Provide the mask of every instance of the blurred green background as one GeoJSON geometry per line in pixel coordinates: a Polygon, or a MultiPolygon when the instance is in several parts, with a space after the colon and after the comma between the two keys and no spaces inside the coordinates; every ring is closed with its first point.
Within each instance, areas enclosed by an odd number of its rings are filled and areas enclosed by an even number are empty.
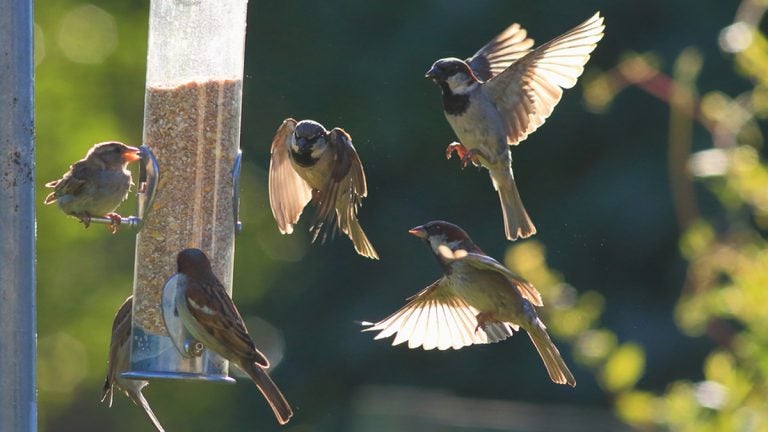
{"type": "MultiPolygon", "coordinates": [[[[243,233],[237,238],[234,295],[256,338],[279,363],[272,374],[297,412],[285,431],[353,431],[768,430],[768,254],[764,245],[768,218],[768,171],[761,161],[768,104],[768,44],[759,28],[766,1],[619,0],[514,2],[498,0],[337,1],[333,2],[252,0],[249,9],[241,146],[245,157],[241,190],[243,233]],[[577,87],[568,91],[547,123],[513,151],[514,168],[523,200],[540,233],[514,244],[504,240],[499,204],[485,171],[460,170],[457,160],[444,161],[443,150],[455,138],[441,111],[439,89],[422,76],[434,60],[447,56],[467,57],[510,23],[519,21],[540,44],[586,19],[599,9],[606,18],[606,32],[577,87]],[[407,229],[436,218],[461,224],[486,251],[534,282],[544,296],[543,318],[579,382],[575,389],[552,384],[528,338],[524,334],[498,344],[447,352],[412,351],[360,332],[356,320],[380,320],[437,277],[440,270],[423,244],[407,234],[407,229]],[[352,136],[366,169],[370,192],[360,212],[360,221],[383,259],[375,262],[359,257],[344,236],[325,246],[310,245],[306,220],[292,236],[280,236],[269,209],[267,187],[270,141],[279,123],[288,116],[345,128],[352,136]]],[[[62,0],[35,4],[36,71],[39,375],[40,431],[151,430],[148,422],[126,398],[118,395],[112,410],[99,403],[113,313],[132,289],[134,237],[128,229],[113,237],[100,225],[86,229],[54,208],[42,206],[45,182],[57,178],[94,143],[109,140],[141,144],[148,2],[107,0],[91,3],[62,0]]],[[[156,381],[144,392],[168,431],[279,430],[259,391],[245,379],[234,386],[156,381]]],[[[121,213],[132,213],[134,203],[125,203],[121,213]]]]}

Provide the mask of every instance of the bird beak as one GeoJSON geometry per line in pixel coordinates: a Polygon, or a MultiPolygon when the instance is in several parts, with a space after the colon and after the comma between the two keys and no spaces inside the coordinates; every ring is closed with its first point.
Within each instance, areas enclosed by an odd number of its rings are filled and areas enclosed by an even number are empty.
{"type": "Polygon", "coordinates": [[[425,78],[431,79],[433,80],[437,78],[439,74],[439,72],[435,66],[432,66],[427,72],[425,75],[425,78]]]}
{"type": "Polygon", "coordinates": [[[296,142],[297,145],[300,153],[307,153],[311,151],[311,147],[312,145],[310,141],[302,137],[297,139],[296,142]]]}
{"type": "Polygon", "coordinates": [[[422,239],[426,239],[428,237],[427,232],[423,227],[419,226],[414,228],[413,228],[408,231],[411,234],[417,237],[422,239]]]}
{"type": "Polygon", "coordinates": [[[141,149],[134,147],[128,147],[126,151],[123,153],[122,157],[124,162],[129,163],[137,161],[141,159],[141,149]]]}

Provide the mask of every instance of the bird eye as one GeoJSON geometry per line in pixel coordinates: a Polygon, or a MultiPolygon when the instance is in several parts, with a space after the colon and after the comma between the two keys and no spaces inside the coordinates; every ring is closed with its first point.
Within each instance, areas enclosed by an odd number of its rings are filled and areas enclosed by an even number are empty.
{"type": "Polygon", "coordinates": [[[123,150],[119,147],[115,147],[113,151],[116,153],[121,153],[122,151],[123,150]]]}

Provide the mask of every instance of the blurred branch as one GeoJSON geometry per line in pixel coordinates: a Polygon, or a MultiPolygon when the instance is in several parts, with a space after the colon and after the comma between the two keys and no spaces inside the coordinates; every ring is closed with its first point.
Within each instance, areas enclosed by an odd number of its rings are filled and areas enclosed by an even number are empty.
{"type": "Polygon", "coordinates": [[[679,226],[684,230],[699,217],[699,213],[694,190],[692,178],[686,167],[692,148],[693,125],[694,111],[697,107],[698,99],[695,88],[695,81],[700,72],[702,65],[701,55],[696,50],[689,48],[678,57],[674,69],[674,85],[670,86],[668,97],[670,102],[670,122],[668,138],[668,168],[674,205],[679,226]]]}

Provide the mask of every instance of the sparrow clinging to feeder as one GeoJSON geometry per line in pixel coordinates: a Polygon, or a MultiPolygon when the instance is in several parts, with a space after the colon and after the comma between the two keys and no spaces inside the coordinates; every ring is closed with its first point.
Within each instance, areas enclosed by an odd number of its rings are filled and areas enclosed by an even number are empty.
{"type": "Polygon", "coordinates": [[[142,393],[142,389],[149,384],[146,380],[121,379],[121,374],[130,369],[130,340],[132,320],[132,295],[125,300],[114,317],[109,353],[108,368],[103,388],[101,401],[111,407],[115,389],[122,392],[136,405],[141,407],[158,432],[165,432],[142,393]]]}
{"type": "Polygon", "coordinates": [[[376,323],[363,322],[369,327],[363,331],[379,331],[375,339],[380,339],[395,335],[393,345],[408,341],[408,348],[441,349],[459,349],[467,345],[491,343],[506,339],[521,328],[527,332],[544,363],[551,380],[559,384],[577,385],[575,380],[549,336],[544,325],[537,315],[535,306],[543,306],[540,294],[532,284],[512,272],[497,261],[484,253],[460,227],[443,221],[434,221],[410,230],[410,233],[426,241],[445,274],[439,279],[413,296],[405,306],[390,316],[376,323]]]}
{"type": "Polygon", "coordinates": [[[87,228],[90,224],[91,218],[105,216],[113,221],[108,227],[114,234],[118,231],[121,218],[119,214],[113,212],[126,197],[132,184],[131,173],[127,168],[128,164],[140,159],[140,149],[117,142],[105,142],[94,145],[88,152],[85,158],[73,164],[61,179],[49,182],[44,186],[55,189],[45,199],[44,204],[56,203],[63,212],[79,219],[87,228]]]}
{"type": "Polygon", "coordinates": [[[450,144],[446,149],[446,157],[450,157],[455,150],[460,156],[464,167],[470,162],[489,171],[494,188],[498,191],[503,213],[506,237],[511,240],[529,237],[537,232],[520,199],[511,167],[511,156],[508,146],[518,144],[543,124],[561,98],[563,90],[574,86],[597,43],[603,36],[603,18],[597,13],[588,20],[560,36],[532,50],[534,42],[520,25],[514,23],[468,59],[444,58],[436,61],[425,76],[438,84],[442,92],[442,103],[445,116],[460,141],[450,144]]]}
{"type": "Polygon", "coordinates": [[[272,212],[282,234],[293,233],[293,225],[297,223],[305,206],[312,200],[316,210],[311,226],[314,241],[319,237],[322,243],[329,234],[333,235],[336,229],[340,230],[350,238],[358,254],[373,259],[378,259],[378,255],[368,239],[358,221],[357,212],[362,200],[367,194],[366,180],[362,165],[349,134],[339,127],[328,132],[321,124],[311,120],[297,122],[289,117],[281,125],[272,141],[269,177],[269,195],[272,212]]]}
{"type": "Polygon", "coordinates": [[[189,333],[205,346],[236,365],[249,375],[269,403],[279,423],[286,424],[293,415],[293,411],[281,392],[265,370],[269,367],[269,361],[256,347],[247,330],[241,315],[223,286],[213,272],[210,261],[200,249],[185,249],[177,255],[177,271],[181,279],[177,283],[176,306],[181,321],[189,333]]]}

